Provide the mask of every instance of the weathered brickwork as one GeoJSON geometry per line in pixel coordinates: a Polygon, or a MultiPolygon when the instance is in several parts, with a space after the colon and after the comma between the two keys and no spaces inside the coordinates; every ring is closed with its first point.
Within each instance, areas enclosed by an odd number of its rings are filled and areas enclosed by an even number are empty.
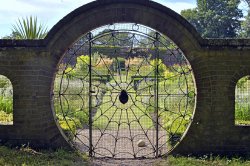
{"type": "Polygon", "coordinates": [[[57,65],[66,49],[80,36],[88,32],[93,29],[103,25],[122,22],[130,22],[142,24],[151,27],[168,36],[180,47],[186,56],[190,63],[194,72],[197,90],[197,100],[194,118],[192,123],[188,131],[183,139],[171,153],[174,154],[202,154],[206,153],[225,154],[247,153],[250,149],[250,126],[234,126],[234,106],[235,86],[237,81],[242,77],[250,74],[250,40],[242,39],[235,40],[231,39],[202,39],[190,24],[180,16],[171,10],[165,7],[153,2],[145,0],[104,0],[88,4],[77,9],[65,17],[56,25],[52,29],[44,40],[31,41],[0,40],[0,74],[9,78],[13,85],[14,111],[14,126],[0,126],[0,138],[1,142],[10,142],[14,144],[28,144],[33,147],[50,148],[65,147],[69,147],[55,120],[51,98],[54,77],[56,72],[57,65]]]}

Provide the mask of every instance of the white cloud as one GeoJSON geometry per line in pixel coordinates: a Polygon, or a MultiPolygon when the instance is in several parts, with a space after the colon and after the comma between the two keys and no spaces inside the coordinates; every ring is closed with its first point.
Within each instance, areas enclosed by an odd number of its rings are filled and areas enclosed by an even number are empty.
{"type": "Polygon", "coordinates": [[[196,4],[184,2],[165,2],[161,4],[163,4],[163,5],[173,10],[178,13],[182,12],[180,11],[186,9],[195,8],[196,6],[196,4]]]}
{"type": "MultiPolygon", "coordinates": [[[[49,29],[54,25],[61,19],[69,13],[75,9],[94,0],[1,0],[0,11],[0,37],[8,35],[11,33],[11,25],[15,23],[18,18],[33,15],[38,17],[39,21],[47,24],[49,29]]],[[[176,1],[156,0],[155,1],[164,5],[170,8],[178,13],[180,13],[181,10],[195,7],[195,3],[189,2],[193,0],[189,0],[184,2],[180,2],[181,0],[176,1]]]]}

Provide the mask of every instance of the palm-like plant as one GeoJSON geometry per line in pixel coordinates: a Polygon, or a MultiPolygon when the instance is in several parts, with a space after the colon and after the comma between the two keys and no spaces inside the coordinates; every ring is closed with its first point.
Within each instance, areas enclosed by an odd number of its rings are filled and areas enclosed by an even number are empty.
{"type": "Polygon", "coordinates": [[[15,25],[12,26],[13,29],[12,29],[14,36],[14,38],[19,39],[42,39],[46,36],[48,31],[47,32],[47,27],[46,27],[42,24],[37,22],[37,17],[30,16],[30,17],[23,18],[19,19],[18,20],[15,25]]]}

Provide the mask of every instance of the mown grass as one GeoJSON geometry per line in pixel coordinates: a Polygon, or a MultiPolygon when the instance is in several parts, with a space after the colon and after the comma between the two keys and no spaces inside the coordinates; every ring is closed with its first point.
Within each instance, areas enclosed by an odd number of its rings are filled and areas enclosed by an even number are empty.
{"type": "MultiPolygon", "coordinates": [[[[4,146],[0,146],[0,165],[3,166],[44,166],[88,166],[95,165],[95,160],[90,158],[85,155],[80,154],[72,151],[62,150],[64,149],[59,149],[55,151],[36,151],[28,147],[16,148],[9,148],[4,146]]],[[[250,158],[245,158],[235,157],[229,158],[223,157],[205,156],[194,158],[196,157],[180,157],[168,156],[167,158],[161,159],[157,159],[152,166],[250,166],[250,158]]],[[[130,160],[126,165],[133,166],[133,161],[130,160]]]]}
{"type": "Polygon", "coordinates": [[[155,164],[155,166],[249,166],[250,164],[250,160],[247,158],[234,157],[232,158],[208,156],[198,157],[200,158],[190,157],[177,157],[169,156],[167,160],[160,161],[155,164]]]}
{"type": "Polygon", "coordinates": [[[55,151],[40,151],[38,152],[28,147],[22,148],[16,148],[12,149],[4,146],[0,146],[0,165],[3,166],[48,166],[72,166],[70,165],[79,166],[85,166],[90,165],[87,157],[83,155],[81,155],[75,152],[62,150],[63,149],[59,149],[55,151]]]}

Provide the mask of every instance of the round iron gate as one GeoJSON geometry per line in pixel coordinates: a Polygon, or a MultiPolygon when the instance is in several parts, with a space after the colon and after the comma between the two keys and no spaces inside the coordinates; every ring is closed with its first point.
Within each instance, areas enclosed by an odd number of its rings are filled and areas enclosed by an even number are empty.
{"type": "Polygon", "coordinates": [[[123,23],[104,26],[94,30],[83,36],[71,46],[65,54],[59,65],[54,84],[54,101],[55,111],[60,125],[68,139],[79,151],[88,152],[90,156],[99,157],[128,158],[150,158],[165,155],[179,142],[192,120],[193,113],[196,98],[194,81],[191,67],[181,50],[167,37],[157,31],[141,25],[129,23],[123,23]]]}

